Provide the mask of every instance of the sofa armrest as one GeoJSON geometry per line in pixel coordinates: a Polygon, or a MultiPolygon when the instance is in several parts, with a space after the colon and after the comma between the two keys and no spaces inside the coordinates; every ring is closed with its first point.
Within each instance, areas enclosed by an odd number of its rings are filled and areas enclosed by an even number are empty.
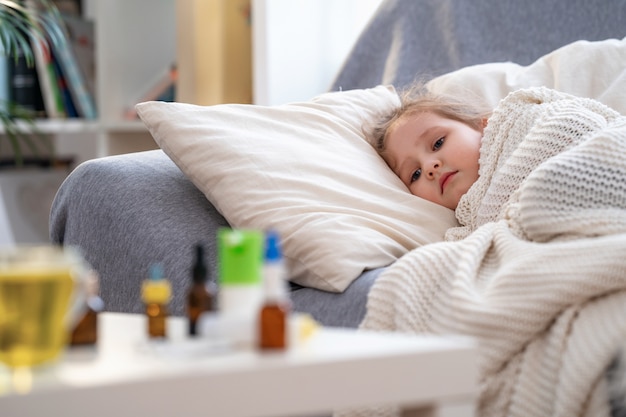
{"type": "MultiPolygon", "coordinates": [[[[50,218],[50,238],[53,243],[78,247],[82,252],[84,257],[99,274],[101,281],[101,295],[108,311],[139,313],[145,311],[140,295],[141,282],[147,277],[150,265],[155,262],[162,262],[167,277],[172,282],[173,296],[169,306],[172,315],[185,316],[185,296],[191,282],[191,268],[194,253],[193,248],[197,242],[204,241],[206,261],[213,280],[217,276],[216,235],[218,228],[229,225],[225,219],[162,151],[156,150],[90,160],[77,167],[62,184],[53,202],[50,218]]],[[[366,272],[343,293],[337,294],[310,288],[296,287],[292,293],[294,311],[309,313],[325,326],[357,327],[363,317],[369,288],[383,269],[366,272]]]]}
{"type": "Polygon", "coordinates": [[[173,314],[184,315],[184,296],[189,285],[194,243],[204,241],[207,248],[207,262],[215,277],[215,232],[221,226],[227,226],[227,222],[201,193],[162,151],[156,150],[90,160],[78,166],[62,184],[53,202],[50,218],[50,236],[51,242],[78,247],[86,259],[99,273],[102,281],[101,294],[109,311],[138,313],[144,310],[140,296],[140,283],[147,277],[150,265],[155,262],[162,263],[168,278],[173,282],[173,297],[170,307],[173,314]]]}

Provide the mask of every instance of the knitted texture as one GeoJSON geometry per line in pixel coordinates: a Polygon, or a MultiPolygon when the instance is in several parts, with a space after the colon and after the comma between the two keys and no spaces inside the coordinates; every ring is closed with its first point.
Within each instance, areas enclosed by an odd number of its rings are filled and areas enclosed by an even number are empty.
{"type": "Polygon", "coordinates": [[[557,239],[569,239],[585,236],[605,235],[626,229],[626,183],[623,176],[626,171],[626,140],[624,139],[626,130],[626,118],[622,117],[609,126],[594,134],[583,143],[547,161],[531,173],[520,189],[518,203],[510,206],[506,216],[516,220],[511,225],[518,225],[524,236],[530,241],[545,242],[557,239]]]}
{"type": "MultiPolygon", "coordinates": [[[[409,252],[382,274],[371,289],[361,330],[389,330],[412,333],[461,334],[475,337],[479,351],[479,381],[478,416],[564,416],[608,416],[610,411],[604,373],[626,338],[626,180],[626,118],[595,102],[540,88],[513,93],[502,102],[490,120],[481,151],[481,177],[463,201],[459,219],[463,226],[451,231],[451,241],[428,245],[409,252]]],[[[398,416],[397,408],[344,410],[336,416],[398,416]]]]}
{"type": "Polygon", "coordinates": [[[594,100],[576,97],[545,88],[521,89],[510,94],[498,106],[489,120],[481,146],[479,164],[479,179],[461,199],[456,210],[456,216],[461,226],[447,231],[445,240],[458,240],[466,237],[481,225],[504,218],[507,207],[518,199],[515,192],[530,173],[547,159],[587,140],[590,135],[603,129],[620,117],[619,113],[594,100]]]}

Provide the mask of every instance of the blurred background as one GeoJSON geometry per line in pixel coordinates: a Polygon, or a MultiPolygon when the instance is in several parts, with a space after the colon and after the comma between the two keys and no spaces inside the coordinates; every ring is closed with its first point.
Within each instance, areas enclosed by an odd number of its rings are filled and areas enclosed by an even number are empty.
{"type": "Polygon", "coordinates": [[[53,0],[62,15],[62,23],[67,35],[67,44],[51,46],[49,61],[19,68],[5,55],[0,63],[0,100],[21,100],[23,105],[34,107],[36,132],[24,128],[26,139],[42,137],[53,151],[34,166],[16,168],[6,128],[0,131],[0,158],[9,164],[0,166],[0,245],[48,242],[48,213],[58,186],[77,165],[90,159],[154,149],[158,147],[134,111],[135,103],[151,100],[176,101],[204,105],[239,103],[274,105],[307,100],[327,91],[359,34],[380,4],[382,0],[53,0]],[[53,108],[51,97],[55,94],[65,99],[53,108]],[[51,79],[43,66],[53,66],[51,79]],[[31,79],[30,85],[16,80],[31,79]]]}

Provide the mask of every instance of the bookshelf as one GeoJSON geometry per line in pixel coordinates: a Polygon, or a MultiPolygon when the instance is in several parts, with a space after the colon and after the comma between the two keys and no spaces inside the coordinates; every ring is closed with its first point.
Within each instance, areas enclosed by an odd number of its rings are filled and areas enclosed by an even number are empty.
{"type": "Polygon", "coordinates": [[[58,154],[62,156],[74,155],[76,164],[92,158],[157,148],[141,120],[128,121],[124,117],[125,111],[158,81],[174,62],[178,67],[177,100],[204,105],[235,101],[274,105],[290,101],[305,100],[325,91],[359,33],[382,0],[269,0],[82,0],[83,17],[93,20],[95,26],[96,64],[95,96],[98,115],[96,120],[40,120],[38,125],[42,131],[54,137],[58,154]],[[252,41],[240,38],[245,29],[241,15],[248,6],[252,6],[252,29],[248,28],[252,41]],[[248,78],[249,84],[240,82],[248,78]]]}
{"type": "Polygon", "coordinates": [[[141,120],[125,120],[124,113],[157,79],[176,60],[176,35],[175,2],[168,0],[82,0],[83,17],[94,21],[95,65],[95,102],[98,114],[96,119],[90,120],[76,118],[60,119],[41,119],[35,123],[41,132],[52,137],[57,153],[61,156],[74,156],[75,165],[89,159],[111,155],[153,149],[157,147],[141,120]]]}

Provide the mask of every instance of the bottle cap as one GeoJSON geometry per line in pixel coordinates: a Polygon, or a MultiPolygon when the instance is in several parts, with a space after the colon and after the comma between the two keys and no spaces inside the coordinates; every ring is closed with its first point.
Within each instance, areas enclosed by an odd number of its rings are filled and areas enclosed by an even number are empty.
{"type": "Polygon", "coordinates": [[[219,275],[219,280],[221,285],[260,285],[262,273],[264,237],[261,231],[223,228],[219,228],[218,233],[219,275]]]}
{"type": "Polygon", "coordinates": [[[201,284],[206,282],[208,277],[207,276],[208,270],[204,261],[204,248],[201,242],[195,245],[195,258],[194,263],[192,269],[192,279],[194,283],[199,283],[201,284]]]}
{"type": "Polygon", "coordinates": [[[287,297],[287,271],[284,264],[281,250],[280,237],[276,231],[270,230],[265,234],[265,262],[263,270],[264,274],[264,290],[266,299],[283,300],[287,297]]]}
{"type": "Polygon", "coordinates": [[[151,281],[158,281],[164,278],[164,269],[161,263],[155,263],[150,266],[149,273],[149,277],[151,281]]]}
{"type": "Polygon", "coordinates": [[[265,262],[278,262],[282,260],[282,254],[280,244],[280,238],[278,232],[271,230],[266,233],[265,248],[265,262]]]}

